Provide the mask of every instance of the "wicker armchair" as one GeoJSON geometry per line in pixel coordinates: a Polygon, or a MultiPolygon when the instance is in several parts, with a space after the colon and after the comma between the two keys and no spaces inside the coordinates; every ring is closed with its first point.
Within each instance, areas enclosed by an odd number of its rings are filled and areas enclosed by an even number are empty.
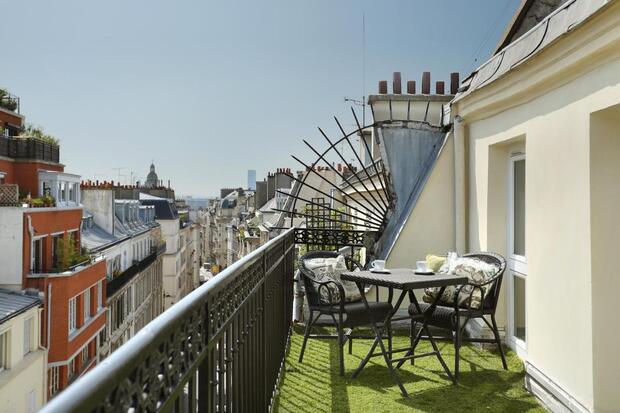
{"type": "MultiPolygon", "coordinates": [[[[308,338],[319,339],[338,339],[340,356],[339,365],[340,375],[344,375],[344,347],[347,341],[349,342],[349,355],[352,351],[352,338],[375,338],[368,336],[352,336],[352,328],[370,325],[371,319],[377,322],[382,322],[393,309],[391,299],[386,302],[369,302],[371,313],[370,317],[362,301],[345,303],[342,299],[335,303],[332,299],[331,293],[327,285],[332,283],[338,288],[340,298],[345,296],[344,289],[342,285],[333,281],[317,282],[312,277],[312,272],[305,264],[306,260],[318,258],[334,258],[338,256],[338,252],[330,251],[314,251],[306,254],[299,259],[299,267],[310,315],[306,323],[304,337],[298,362],[302,362],[308,338]],[[312,328],[322,315],[327,315],[332,319],[337,335],[321,334],[310,334],[312,328]],[[322,289],[327,290],[330,304],[322,303],[320,298],[322,289]]],[[[363,269],[357,261],[347,257],[346,261],[348,270],[363,269]]],[[[391,349],[391,328],[386,326],[388,342],[391,349]]]]}
{"type": "MultiPolygon", "coordinates": [[[[459,351],[463,342],[491,343],[497,344],[504,370],[508,369],[495,318],[495,314],[500,292],[502,279],[506,266],[506,260],[501,256],[495,253],[482,252],[465,254],[464,257],[474,258],[497,266],[498,270],[496,274],[483,283],[476,284],[468,283],[457,288],[452,306],[437,306],[428,324],[437,327],[449,330],[453,333],[448,337],[442,337],[453,342],[455,349],[455,380],[459,375],[459,351]],[[493,332],[494,338],[473,338],[463,337],[463,332],[468,321],[480,317],[493,332]],[[469,296],[467,308],[460,307],[458,303],[458,297],[466,286],[471,286],[469,296]],[[472,296],[477,289],[481,294],[480,308],[471,308],[472,296]],[[486,316],[490,317],[490,323],[486,316]]],[[[418,315],[424,312],[429,308],[431,304],[421,303],[418,308],[412,304],[409,308],[410,315],[418,315]]],[[[421,339],[427,338],[422,336],[422,331],[414,338],[415,321],[411,323],[411,337],[412,347],[421,339]]]]}

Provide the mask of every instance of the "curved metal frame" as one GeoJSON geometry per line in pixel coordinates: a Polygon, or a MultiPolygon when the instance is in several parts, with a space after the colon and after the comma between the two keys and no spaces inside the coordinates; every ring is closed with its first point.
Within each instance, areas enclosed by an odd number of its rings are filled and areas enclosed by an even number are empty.
{"type": "MultiPolygon", "coordinates": [[[[306,186],[327,196],[345,207],[349,207],[364,216],[359,217],[346,212],[341,213],[359,220],[367,229],[382,232],[387,223],[386,219],[393,204],[393,200],[390,195],[386,184],[387,180],[382,175],[385,171],[379,172],[374,162],[372,166],[375,170],[373,174],[368,171],[354,147],[349,138],[356,134],[360,134],[361,138],[368,153],[371,153],[367,142],[363,138],[363,130],[376,127],[377,122],[364,126],[360,124],[353,108],[351,108],[358,129],[347,134],[338,119],[334,118],[343,136],[333,142],[319,126],[318,130],[328,142],[328,147],[322,151],[317,150],[304,139],[304,143],[317,155],[317,159],[312,163],[308,165],[293,155],[292,157],[307,169],[307,173],[300,179],[294,178],[300,185],[296,194],[282,194],[293,198],[293,203],[290,211],[280,211],[290,214],[290,226],[294,225],[294,216],[310,216],[306,214],[296,212],[297,199],[307,203],[314,204],[314,202],[299,198],[298,194],[302,187],[306,186]],[[347,185],[358,193],[367,204],[363,203],[346,193],[339,187],[328,180],[315,170],[320,165],[321,161],[325,162],[330,169],[340,176],[347,185]],[[312,172],[335,189],[342,192],[345,197],[363,209],[351,205],[326,194],[305,182],[312,172]],[[364,189],[369,197],[355,189],[354,184],[340,172],[333,167],[325,158],[331,151],[335,152],[364,189]],[[353,167],[337,149],[337,145],[342,143],[347,142],[364,172],[365,177],[353,167]],[[374,195],[372,190],[364,183],[365,178],[369,180],[378,197],[374,195]],[[373,176],[378,177],[382,190],[374,183],[373,176]]],[[[330,221],[334,221],[329,218],[321,218],[330,221]]],[[[327,209],[334,211],[332,207],[327,209]]]]}

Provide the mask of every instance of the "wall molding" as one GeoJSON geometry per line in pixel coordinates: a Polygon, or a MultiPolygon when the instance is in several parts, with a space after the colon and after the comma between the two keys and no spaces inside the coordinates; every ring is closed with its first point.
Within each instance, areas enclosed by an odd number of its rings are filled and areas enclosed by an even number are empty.
{"type": "Polygon", "coordinates": [[[566,391],[532,364],[526,361],[525,364],[525,385],[526,389],[537,397],[548,410],[554,413],[574,412],[581,413],[591,413],[591,411],[583,405],[566,391]]]}

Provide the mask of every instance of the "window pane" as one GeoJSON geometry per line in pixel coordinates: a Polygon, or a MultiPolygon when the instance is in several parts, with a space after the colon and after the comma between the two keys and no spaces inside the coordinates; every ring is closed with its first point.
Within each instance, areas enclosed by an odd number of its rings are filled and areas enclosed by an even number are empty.
{"type": "Polygon", "coordinates": [[[514,202],[513,209],[514,213],[513,220],[513,253],[516,255],[525,256],[525,160],[514,161],[514,202]]]}
{"type": "Polygon", "coordinates": [[[513,290],[514,316],[514,328],[513,335],[519,339],[525,341],[526,332],[525,313],[526,315],[525,308],[526,303],[525,300],[525,278],[513,275],[513,282],[514,286],[513,290]]]}

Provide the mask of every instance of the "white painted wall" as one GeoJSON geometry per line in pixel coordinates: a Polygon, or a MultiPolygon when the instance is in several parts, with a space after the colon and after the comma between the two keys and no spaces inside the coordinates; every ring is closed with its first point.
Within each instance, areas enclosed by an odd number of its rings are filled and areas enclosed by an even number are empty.
{"type": "Polygon", "coordinates": [[[0,285],[6,287],[21,288],[23,268],[22,266],[23,246],[23,231],[24,209],[15,207],[1,207],[0,212],[0,285]]]}
{"type": "Polygon", "coordinates": [[[114,191],[110,189],[84,189],[81,193],[81,199],[84,209],[92,214],[94,222],[110,234],[114,234],[114,191]]]}

